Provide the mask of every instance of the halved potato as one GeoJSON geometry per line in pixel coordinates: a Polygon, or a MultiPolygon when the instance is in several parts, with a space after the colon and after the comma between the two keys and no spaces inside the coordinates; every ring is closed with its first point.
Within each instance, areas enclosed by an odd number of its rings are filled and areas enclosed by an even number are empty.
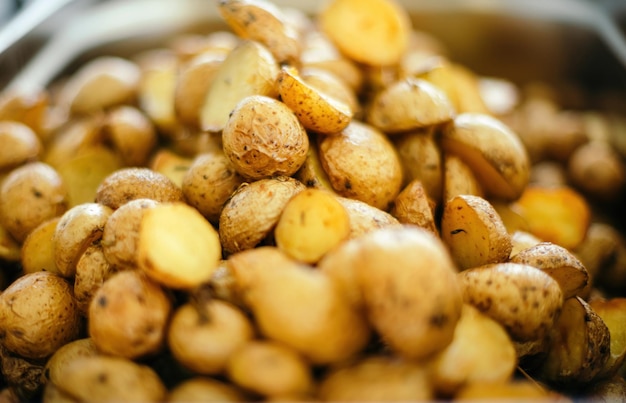
{"type": "Polygon", "coordinates": [[[457,156],[446,153],[443,157],[443,181],[442,200],[447,201],[459,195],[472,195],[480,197],[484,197],[484,191],[475,174],[465,162],[457,156]]]}
{"type": "Polygon", "coordinates": [[[399,194],[394,201],[391,209],[390,214],[397,218],[400,223],[407,224],[413,224],[428,230],[438,236],[439,232],[435,218],[435,204],[426,192],[421,182],[416,179],[408,184],[399,194]]]}

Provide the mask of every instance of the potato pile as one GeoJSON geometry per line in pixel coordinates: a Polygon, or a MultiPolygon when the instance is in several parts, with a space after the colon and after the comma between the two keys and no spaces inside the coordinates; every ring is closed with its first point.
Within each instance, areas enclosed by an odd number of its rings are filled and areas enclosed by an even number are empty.
{"type": "Polygon", "coordinates": [[[3,93],[0,99],[0,385],[5,401],[41,399],[45,402],[116,401],[402,401],[524,398],[567,401],[581,396],[610,400],[626,394],[626,295],[626,240],[610,216],[597,214],[596,202],[614,200],[624,191],[624,120],[595,111],[562,109],[548,87],[524,87],[501,78],[484,77],[455,62],[440,42],[412,25],[409,14],[392,0],[331,0],[313,16],[262,0],[220,0],[215,5],[226,23],[222,31],[184,35],[130,58],[99,56],[37,94],[3,93]]]}

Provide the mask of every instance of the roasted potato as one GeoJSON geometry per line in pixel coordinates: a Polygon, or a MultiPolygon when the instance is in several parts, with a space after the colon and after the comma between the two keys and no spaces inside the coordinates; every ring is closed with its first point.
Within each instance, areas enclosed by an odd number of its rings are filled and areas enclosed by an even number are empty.
{"type": "Polygon", "coordinates": [[[26,162],[38,160],[42,154],[43,146],[41,141],[35,132],[28,125],[15,121],[4,121],[0,120],[0,143],[4,144],[0,152],[0,171],[4,171],[12,169],[26,162]]]}

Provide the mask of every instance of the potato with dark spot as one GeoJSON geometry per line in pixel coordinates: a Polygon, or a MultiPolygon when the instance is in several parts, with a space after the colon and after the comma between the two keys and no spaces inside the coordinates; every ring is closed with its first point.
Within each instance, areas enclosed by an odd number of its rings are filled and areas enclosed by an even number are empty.
{"type": "Polygon", "coordinates": [[[42,359],[51,355],[60,347],[78,338],[82,328],[80,314],[75,301],[71,286],[65,279],[55,274],[43,271],[39,271],[19,277],[0,294],[0,343],[8,350],[25,358],[42,359]]]}
{"type": "Polygon", "coordinates": [[[76,265],[76,270],[74,278],[74,293],[78,308],[86,318],[88,315],[89,307],[94,295],[108,278],[116,272],[114,268],[106,259],[101,244],[93,244],[87,248],[78,261],[76,265]]]}
{"type": "Polygon", "coordinates": [[[45,365],[44,375],[44,380],[55,384],[61,381],[65,368],[73,361],[82,357],[88,357],[98,355],[99,353],[91,338],[86,337],[74,340],[60,347],[47,361],[45,365]]]}
{"type": "Polygon", "coordinates": [[[381,228],[389,226],[397,226],[401,225],[397,218],[387,212],[373,206],[365,202],[349,198],[339,197],[338,200],[344,207],[349,215],[350,227],[350,231],[349,238],[355,238],[362,234],[381,228]]]}
{"type": "Polygon", "coordinates": [[[157,353],[164,347],[165,342],[166,328],[172,307],[172,303],[169,296],[165,290],[139,270],[131,270],[117,273],[107,279],[94,295],[89,307],[89,315],[88,332],[98,350],[106,354],[134,359],[157,353]]]}
{"type": "Polygon", "coordinates": [[[195,402],[199,403],[210,402],[241,402],[250,401],[246,393],[232,384],[217,380],[213,378],[200,376],[196,376],[181,382],[176,385],[169,391],[167,401],[172,402],[188,403],[195,402]]]}
{"type": "Polygon", "coordinates": [[[559,283],[548,274],[532,266],[509,262],[491,264],[462,271],[457,275],[461,285],[463,301],[474,306],[487,315],[503,325],[514,341],[525,341],[538,340],[546,336],[559,316],[563,302],[563,296],[559,283]]]}

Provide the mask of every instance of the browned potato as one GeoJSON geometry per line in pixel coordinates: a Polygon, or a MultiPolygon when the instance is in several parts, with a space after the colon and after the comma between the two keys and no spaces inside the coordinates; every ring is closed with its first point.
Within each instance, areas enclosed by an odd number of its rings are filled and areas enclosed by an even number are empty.
{"type": "Polygon", "coordinates": [[[579,259],[566,249],[558,245],[548,242],[542,242],[538,244],[520,251],[510,259],[510,262],[530,265],[540,269],[550,275],[559,283],[565,300],[578,295],[586,287],[589,280],[589,274],[579,259]]]}
{"type": "Polygon", "coordinates": [[[321,30],[334,42],[341,52],[357,62],[375,66],[392,65],[398,62],[408,46],[411,29],[411,22],[407,12],[394,0],[336,0],[326,3],[318,15],[321,30]]]}
{"type": "Polygon", "coordinates": [[[136,270],[117,272],[107,279],[94,295],[89,306],[88,317],[88,332],[98,350],[106,354],[133,359],[156,353],[162,349],[165,343],[166,329],[172,307],[172,303],[166,291],[140,271],[136,270]]]}
{"type": "Polygon", "coordinates": [[[264,179],[242,185],[233,193],[224,206],[219,219],[219,233],[222,246],[225,252],[232,253],[253,248],[269,235],[277,223],[284,207],[291,198],[306,188],[301,182],[289,177],[279,177],[268,179],[264,179]]]}
{"type": "MultiPolygon", "coordinates": [[[[0,258],[8,262],[18,262],[21,258],[21,244],[17,242],[5,228],[0,224],[0,258]]],[[[33,271],[30,260],[27,264],[28,268],[24,270],[33,271]]],[[[34,260],[39,258],[34,256],[34,260]]],[[[1,285],[5,283],[0,281],[1,285]]],[[[3,288],[0,284],[0,290],[3,288]]],[[[42,256],[42,259],[47,259],[42,256]]],[[[40,226],[45,224],[43,222],[40,226]]],[[[36,268],[37,264],[34,265],[36,268]]]]}
{"type": "Polygon", "coordinates": [[[95,356],[99,354],[97,349],[91,338],[87,337],[71,341],[57,349],[51,357],[46,361],[44,374],[45,380],[55,384],[61,382],[66,366],[71,364],[73,361],[82,357],[86,357],[95,356]]]}
{"type": "Polygon", "coordinates": [[[168,287],[176,289],[191,289],[209,281],[219,263],[222,256],[222,248],[217,230],[194,208],[182,202],[176,203],[162,203],[145,210],[141,218],[137,246],[137,261],[139,269],[158,282],[168,287]]]}
{"type": "Polygon", "coordinates": [[[0,121],[0,142],[3,146],[0,150],[0,171],[8,170],[18,166],[26,162],[38,160],[42,153],[42,142],[34,131],[28,126],[22,123],[14,121],[0,121]]]}
{"type": "Polygon", "coordinates": [[[25,358],[42,359],[49,357],[60,347],[77,338],[82,330],[80,314],[77,308],[71,286],[65,279],[55,274],[44,271],[40,271],[26,274],[18,278],[5,289],[0,295],[0,342],[4,348],[25,358]]]}
{"type": "Polygon", "coordinates": [[[499,120],[488,115],[476,113],[463,113],[456,116],[451,124],[447,125],[442,134],[442,146],[444,151],[458,156],[471,168],[488,196],[509,200],[513,200],[519,197],[529,182],[530,168],[530,162],[523,144],[516,133],[499,120]]]}
{"type": "Polygon", "coordinates": [[[573,152],[568,160],[567,166],[568,176],[573,184],[586,193],[605,200],[612,200],[619,196],[624,189],[626,182],[626,167],[623,162],[622,158],[613,148],[609,143],[596,141],[592,141],[578,147],[573,152]]]}
{"type": "Polygon", "coordinates": [[[33,130],[40,140],[46,141],[50,133],[47,127],[46,128],[50,102],[50,94],[46,91],[34,91],[28,92],[6,89],[0,95],[0,121],[13,121],[23,123],[33,130]]]}
{"type": "Polygon", "coordinates": [[[455,155],[446,153],[443,157],[443,193],[442,200],[448,201],[457,196],[466,195],[472,195],[480,197],[485,197],[483,188],[476,176],[469,166],[461,159],[455,155]]]}
{"type": "Polygon", "coordinates": [[[83,315],[87,318],[89,311],[89,307],[94,295],[107,279],[116,272],[114,268],[107,260],[100,244],[91,244],[81,256],[76,265],[76,270],[74,280],[74,294],[78,308],[83,315]]]}
{"type": "Polygon", "coordinates": [[[175,185],[182,188],[183,179],[193,162],[193,158],[185,156],[175,152],[168,148],[159,148],[153,155],[148,165],[148,167],[156,172],[164,175],[170,179],[175,185]]]}
{"type": "Polygon", "coordinates": [[[102,126],[104,119],[104,113],[94,113],[84,116],[74,116],[65,124],[55,131],[53,136],[46,143],[44,149],[43,161],[55,168],[57,168],[86,149],[102,146],[104,138],[102,130],[102,126]]]}
{"type": "Polygon", "coordinates": [[[32,162],[23,165],[13,170],[5,177],[0,186],[0,224],[19,242],[24,241],[28,234],[43,222],[63,214],[68,206],[67,188],[57,171],[47,164],[40,162],[32,162]]]}
{"type": "Polygon", "coordinates": [[[54,258],[56,266],[61,274],[66,277],[74,277],[76,270],[76,265],[82,254],[89,246],[97,242],[101,239],[105,224],[113,211],[111,208],[98,203],[85,203],[73,207],[63,214],[56,226],[53,237],[54,258]]]}
{"type": "Polygon", "coordinates": [[[398,195],[394,201],[390,212],[400,223],[416,225],[430,231],[436,235],[440,235],[434,215],[435,204],[426,192],[422,183],[419,179],[415,179],[406,186],[398,195]]]}
{"type": "Polygon", "coordinates": [[[385,211],[400,191],[403,181],[402,165],[395,149],[389,139],[381,132],[370,125],[353,120],[349,126],[340,133],[332,136],[325,136],[320,139],[319,152],[322,165],[328,176],[334,190],[342,196],[360,200],[385,211]]]}
{"type": "Polygon", "coordinates": [[[589,302],[590,308],[601,317],[603,322],[607,325],[610,335],[610,356],[607,360],[603,369],[598,376],[598,378],[607,378],[613,376],[617,371],[623,367],[624,360],[626,359],[626,298],[622,297],[614,297],[612,298],[592,298],[589,302]]]}
{"type": "Polygon", "coordinates": [[[256,180],[279,175],[291,176],[301,167],[305,160],[309,146],[309,140],[306,131],[292,110],[283,103],[273,98],[259,95],[252,95],[241,99],[231,112],[222,132],[223,149],[225,154],[239,174],[248,179],[256,180]]]}
{"type": "Polygon", "coordinates": [[[399,226],[400,222],[395,217],[389,213],[364,202],[349,198],[339,197],[338,200],[344,207],[348,213],[350,221],[350,231],[349,238],[355,238],[362,234],[381,228],[389,226],[399,226]]]}
{"type": "Polygon", "coordinates": [[[217,299],[212,300],[188,302],[177,308],[173,315],[167,331],[167,344],[177,362],[197,374],[202,374],[206,375],[223,373],[231,356],[255,336],[255,331],[250,320],[243,311],[231,304],[217,299]]]}
{"type": "Polygon", "coordinates": [[[311,392],[314,384],[312,371],[307,361],[295,350],[281,343],[268,340],[256,340],[245,343],[229,357],[226,370],[229,378],[234,383],[245,389],[264,396],[296,395],[300,394],[305,395],[311,392]]]}
{"type": "Polygon", "coordinates": [[[179,202],[184,200],[184,196],[181,189],[177,186],[165,175],[154,171],[148,168],[134,167],[129,167],[118,170],[109,175],[102,181],[97,189],[95,201],[105,205],[113,209],[117,209],[122,205],[132,200],[142,198],[152,199],[159,202],[179,202]]]}
{"type": "Polygon", "coordinates": [[[487,264],[504,262],[508,260],[512,249],[511,237],[499,216],[492,205],[482,197],[470,195],[459,195],[445,202],[441,224],[441,235],[458,267],[462,270],[487,264]]]}
{"type": "Polygon", "coordinates": [[[53,240],[56,227],[61,217],[55,217],[42,223],[31,232],[24,241],[21,246],[20,261],[25,274],[42,270],[59,274],[59,271],[56,265],[54,254],[54,244],[53,240]]]}
{"type": "Polygon", "coordinates": [[[166,401],[171,402],[189,403],[194,402],[200,403],[205,402],[243,402],[248,401],[246,393],[232,385],[212,378],[197,376],[183,381],[179,383],[170,390],[166,401]]]}
{"type": "Polygon", "coordinates": [[[471,304],[487,315],[503,325],[514,341],[525,341],[538,340],[546,336],[559,316],[563,302],[563,296],[559,285],[550,275],[532,266],[513,263],[496,263],[470,269],[461,272],[457,275],[461,285],[464,302],[471,304]]]}
{"type": "Polygon", "coordinates": [[[157,143],[157,136],[155,128],[153,124],[143,112],[136,108],[131,106],[120,106],[108,112],[103,123],[104,136],[112,142],[115,150],[117,150],[122,161],[125,166],[142,166],[146,164],[150,155],[157,143]]]}

